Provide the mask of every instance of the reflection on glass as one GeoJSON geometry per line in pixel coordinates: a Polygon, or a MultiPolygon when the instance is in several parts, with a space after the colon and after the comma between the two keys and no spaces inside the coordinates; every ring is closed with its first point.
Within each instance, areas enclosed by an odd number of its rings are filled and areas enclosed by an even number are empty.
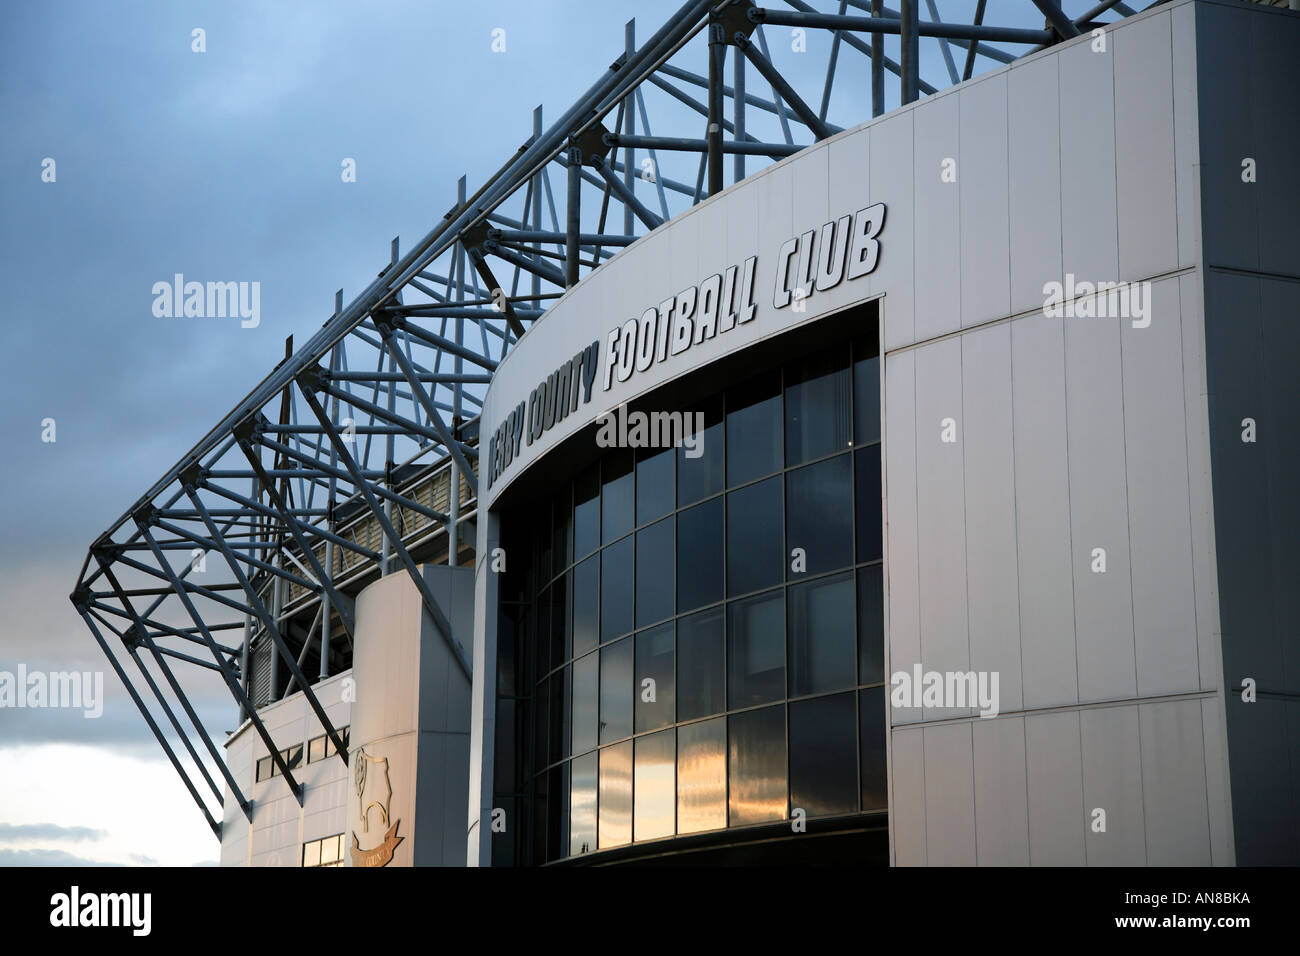
{"type": "Polygon", "coordinates": [[[580,654],[596,646],[598,641],[599,577],[599,556],[594,555],[575,567],[573,578],[572,614],[573,626],[573,653],[580,654]]]}
{"type": "Polygon", "coordinates": [[[641,841],[674,835],[675,735],[671,729],[635,739],[634,805],[635,809],[634,840],[641,841]]]}
{"type": "Polygon", "coordinates": [[[551,527],[550,505],[545,503],[542,507],[542,513],[539,520],[541,533],[534,535],[538,550],[537,563],[539,584],[543,584],[551,579],[554,573],[552,566],[552,555],[553,535],[547,532],[551,527]]]}
{"type": "Polygon", "coordinates": [[[884,632],[883,623],[883,583],[882,564],[858,570],[858,628],[859,650],[859,684],[871,684],[883,681],[884,632]]]}
{"type": "Polygon", "coordinates": [[[535,687],[533,716],[534,728],[534,751],[539,767],[550,763],[547,759],[549,751],[549,726],[548,719],[549,713],[550,681],[544,679],[535,687]]]}
{"type": "Polygon", "coordinates": [[[680,727],[677,731],[677,828],[679,835],[724,828],[727,824],[726,762],[726,717],[720,717],[680,727]]]}
{"type": "Polygon", "coordinates": [[[806,555],[806,571],[798,572],[787,562],[787,580],[796,579],[804,574],[811,575],[846,567],[853,563],[852,523],[847,520],[846,505],[851,499],[851,456],[840,455],[806,467],[786,472],[786,549],[802,548],[806,555]]]}
{"type": "Polygon", "coordinates": [[[568,839],[568,828],[569,766],[565,763],[551,769],[548,773],[550,779],[548,789],[551,796],[548,807],[548,825],[547,860],[551,861],[559,859],[567,855],[568,839]]]}
{"type": "Polygon", "coordinates": [[[783,563],[782,478],[777,476],[727,494],[727,595],[745,594],[781,583],[783,563]]]}
{"type": "Polygon", "coordinates": [[[855,695],[852,692],[790,703],[789,708],[790,798],[792,808],[801,808],[811,817],[857,812],[858,803],[856,712],[855,695]]]}
{"type": "Polygon", "coordinates": [[[692,428],[697,421],[695,412],[703,412],[705,427],[703,436],[695,435],[696,446],[692,453],[700,453],[698,457],[687,458],[685,445],[677,448],[677,498],[679,507],[697,501],[723,489],[723,431],[722,402],[720,396],[687,411],[692,428]]]}
{"type": "Polygon", "coordinates": [[[860,698],[861,792],[861,806],[862,810],[883,809],[887,808],[885,748],[885,713],[884,694],[885,688],[881,686],[859,692],[860,698]]]}
{"type": "Polygon", "coordinates": [[[631,735],[633,726],[633,706],[634,694],[633,671],[633,639],[627,638],[605,647],[600,652],[601,673],[600,678],[600,741],[603,743],[631,735]]]}
{"type": "Polygon", "coordinates": [[[573,554],[575,560],[584,557],[598,546],[600,538],[599,532],[600,514],[600,489],[597,463],[586,469],[576,481],[574,489],[573,554]]]}
{"type": "Polygon", "coordinates": [[[602,542],[607,544],[630,531],[633,527],[634,495],[633,460],[631,451],[616,451],[608,454],[602,461],[602,542]]]}
{"type": "Polygon", "coordinates": [[[877,347],[875,343],[860,343],[854,347],[857,355],[854,367],[854,439],[856,446],[880,441],[880,400],[879,357],[875,354],[877,347]]]}
{"type": "Polygon", "coordinates": [[[662,625],[641,632],[635,636],[636,652],[635,680],[636,696],[635,726],[637,733],[669,726],[674,721],[675,707],[674,678],[674,624],[670,621],[662,625]]]}
{"type": "Polygon", "coordinates": [[[550,593],[551,605],[550,649],[549,667],[556,667],[569,658],[569,643],[568,614],[571,602],[569,591],[569,579],[567,575],[561,575],[552,586],[550,593]]]}
{"type": "Polygon", "coordinates": [[[595,748],[598,741],[598,696],[599,654],[591,653],[575,661],[572,671],[572,753],[579,754],[595,748]]]}
{"type": "Polygon", "coordinates": [[[759,376],[727,392],[727,485],[733,487],[778,470],[781,466],[781,410],[780,371],[776,370],[759,376]]]}
{"type": "Polygon", "coordinates": [[[556,672],[550,677],[551,687],[550,692],[551,708],[549,761],[553,762],[561,760],[568,755],[567,748],[570,735],[570,706],[567,694],[570,672],[567,668],[556,672]]]}
{"type": "Polygon", "coordinates": [[[633,741],[629,740],[619,744],[599,751],[599,812],[598,843],[600,849],[631,843],[632,833],[633,766],[633,741]]]}
{"type": "Polygon", "coordinates": [[[636,533],[636,625],[639,627],[672,617],[675,605],[674,584],[674,534],[675,522],[670,518],[658,522],[636,533]]]}
{"type": "Polygon", "coordinates": [[[719,497],[677,514],[677,608],[680,613],[721,599],[723,587],[723,549],[722,521],[723,503],[719,497]]]}
{"type": "Polygon", "coordinates": [[[731,708],[744,707],[780,699],[785,696],[784,593],[778,590],[733,602],[728,607],[728,701],[731,708]]]}
{"type": "Polygon", "coordinates": [[[658,450],[652,449],[643,450],[636,466],[636,522],[639,527],[674,510],[675,486],[674,468],[675,454],[672,448],[658,450]]]}
{"type": "Polygon", "coordinates": [[[554,567],[556,573],[566,568],[571,562],[571,550],[572,512],[568,486],[553,502],[553,543],[552,548],[554,567]]]}
{"type": "Polygon", "coordinates": [[[852,407],[851,378],[849,370],[849,348],[841,346],[792,365],[786,372],[785,407],[785,429],[786,465],[794,465],[846,449],[851,441],[850,424],[852,407]]]}
{"type": "Polygon", "coordinates": [[[678,684],[678,721],[684,721],[720,713],[725,710],[725,651],[722,607],[717,607],[677,620],[678,684]]]}
{"type": "Polygon", "coordinates": [[[601,553],[602,575],[601,600],[601,642],[607,641],[633,629],[633,606],[634,584],[633,572],[634,550],[634,539],[629,537],[603,549],[601,553]]]}
{"type": "Polygon", "coordinates": [[[790,680],[790,696],[800,696],[848,688],[855,684],[854,578],[852,571],[791,586],[787,595],[790,680]]]}
{"type": "Polygon", "coordinates": [[[855,452],[855,505],[857,540],[857,562],[881,560],[883,543],[882,526],[882,497],[880,463],[880,444],[855,452]]]}
{"type": "Polygon", "coordinates": [[[571,765],[570,840],[570,855],[578,855],[596,850],[597,771],[598,767],[598,754],[592,753],[572,760],[571,765]]]}
{"type": "Polygon", "coordinates": [[[729,821],[731,827],[784,819],[787,811],[787,785],[784,705],[729,716],[729,778],[730,782],[729,821]]]}

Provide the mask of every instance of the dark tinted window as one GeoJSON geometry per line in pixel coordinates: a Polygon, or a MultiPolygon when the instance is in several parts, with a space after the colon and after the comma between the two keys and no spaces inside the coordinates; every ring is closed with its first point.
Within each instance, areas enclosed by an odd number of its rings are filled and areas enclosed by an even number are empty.
{"type": "Polygon", "coordinates": [[[572,603],[572,642],[575,655],[590,649],[598,644],[598,616],[600,593],[599,581],[600,555],[594,555],[575,567],[573,578],[572,603]]]}
{"type": "Polygon", "coordinates": [[[677,623],[678,671],[678,721],[684,721],[720,713],[725,709],[724,689],[725,685],[725,644],[722,607],[716,607],[679,619],[677,623]]]}
{"type": "Polygon", "coordinates": [[[880,459],[880,444],[855,452],[855,501],[857,548],[857,562],[880,560],[882,556],[883,539],[882,532],[882,505],[880,459]]]}
{"type": "Polygon", "coordinates": [[[794,465],[841,451],[849,447],[851,439],[852,392],[848,348],[842,346],[792,365],[786,372],[785,403],[785,460],[787,465],[794,465]]]}
{"type": "Polygon", "coordinates": [[[677,448],[677,498],[679,507],[689,504],[722,490],[724,453],[722,403],[720,398],[705,403],[690,410],[690,421],[696,446],[692,451],[684,447],[677,448]],[[702,438],[695,429],[697,412],[702,413],[705,427],[702,438]],[[697,457],[687,457],[688,451],[697,457]]]}
{"type": "Polygon", "coordinates": [[[650,449],[642,451],[636,469],[637,524],[642,525],[666,514],[674,508],[675,493],[675,478],[674,473],[675,451],[670,449],[650,449]]]}
{"type": "Polygon", "coordinates": [[[664,620],[673,614],[675,606],[674,585],[675,581],[674,568],[675,555],[674,538],[675,521],[668,517],[636,533],[636,623],[638,627],[664,620]]]}
{"type": "Polygon", "coordinates": [[[887,808],[886,773],[884,687],[877,687],[859,692],[860,698],[861,795],[861,806],[862,810],[883,809],[887,808]]]}
{"type": "Polygon", "coordinates": [[[630,451],[619,451],[607,455],[602,462],[602,495],[601,502],[602,524],[602,542],[607,544],[632,530],[634,515],[634,480],[632,455],[630,451]]]}
{"type": "Polygon", "coordinates": [[[634,673],[634,642],[629,638],[603,648],[600,652],[600,739],[603,743],[631,735],[633,727],[634,673]]]}
{"type": "Polygon", "coordinates": [[[779,705],[729,716],[729,825],[736,826],[785,819],[787,810],[787,779],[784,705],[779,705]]]}
{"type": "Polygon", "coordinates": [[[858,597],[857,608],[859,651],[859,684],[871,684],[883,681],[884,652],[883,605],[883,577],[881,564],[858,570],[858,597]]]}
{"type": "Polygon", "coordinates": [[[679,513],[677,519],[677,608],[680,613],[720,600],[723,592],[723,544],[722,523],[723,501],[718,498],[679,513]]]}
{"type": "Polygon", "coordinates": [[[790,696],[800,696],[849,688],[856,684],[855,651],[854,580],[852,571],[791,586],[787,594],[790,680],[790,696]]]}
{"type": "Polygon", "coordinates": [[[598,702],[599,654],[592,653],[576,660],[573,666],[571,752],[579,754],[595,748],[598,741],[598,725],[599,719],[598,702]]]}
{"type": "Polygon", "coordinates": [[[729,595],[744,594],[777,584],[782,580],[783,554],[783,497],[781,476],[776,476],[727,494],[727,589],[729,595]]]}
{"type": "Polygon", "coordinates": [[[601,553],[602,576],[601,597],[601,641],[607,641],[633,629],[634,567],[634,540],[629,537],[603,549],[601,553]]]}
{"type": "Polygon", "coordinates": [[[573,552],[575,560],[584,557],[599,545],[600,537],[599,527],[600,517],[600,492],[598,463],[587,469],[576,481],[574,489],[573,552]]]}
{"type": "Polygon", "coordinates": [[[675,721],[675,629],[672,621],[639,633],[635,637],[635,730],[639,732],[666,727],[675,721]]]}
{"type": "Polygon", "coordinates": [[[727,393],[726,451],[727,455],[727,485],[733,487],[774,472],[781,467],[781,392],[780,371],[776,371],[762,375],[727,393]]]}
{"type": "MultiPolygon", "coordinates": [[[[853,526],[846,511],[846,505],[851,499],[850,456],[842,455],[815,464],[786,472],[786,550],[802,548],[806,556],[806,574],[811,575],[846,567],[852,563],[852,538],[853,526]]],[[[788,579],[798,579],[802,573],[792,570],[792,559],[786,563],[788,579]]]]}
{"type": "Polygon", "coordinates": [[[793,702],[789,706],[790,790],[791,809],[802,808],[809,817],[851,813],[858,809],[856,700],[854,692],[793,702]]]}
{"type": "Polygon", "coordinates": [[[733,602],[728,607],[728,702],[732,709],[781,699],[785,696],[784,591],[778,590],[733,602]]]}
{"type": "Polygon", "coordinates": [[[860,343],[855,348],[857,355],[854,368],[854,439],[856,446],[879,441],[881,428],[880,413],[879,359],[874,344],[860,343]]]}

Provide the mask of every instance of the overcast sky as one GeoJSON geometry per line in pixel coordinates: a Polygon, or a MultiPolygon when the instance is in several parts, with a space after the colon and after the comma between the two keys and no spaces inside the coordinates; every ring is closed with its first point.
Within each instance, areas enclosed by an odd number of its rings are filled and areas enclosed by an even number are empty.
{"type": "MultiPolygon", "coordinates": [[[[387,260],[389,240],[400,234],[404,247],[427,232],[455,200],[456,179],[467,172],[471,192],[525,141],[537,103],[556,118],[622,53],[624,22],[636,16],[642,40],[681,4],[651,0],[445,0],[308,3],[53,0],[5,6],[0,27],[0,269],[6,306],[0,333],[0,670],[104,670],[107,705],[97,721],[71,710],[0,710],[0,863],[78,862],[198,864],[217,860],[217,843],[67,600],[90,543],[272,369],[290,333],[303,342],[331,313],[335,288],[353,297],[387,260]],[[175,322],[153,316],[153,284],[177,273],[199,281],[260,282],[261,324],[245,330],[235,321],[175,322]],[[340,162],[355,159],[357,182],[342,183],[340,162]],[[505,29],[506,52],[492,52],[493,29],[505,29]],[[194,28],[205,30],[206,53],[192,51],[194,28]],[[55,420],[55,442],[41,440],[46,418],[55,420]],[[41,181],[46,159],[53,159],[54,182],[41,181]]],[[[195,700],[216,731],[234,729],[234,704],[210,685],[195,700]]],[[[944,3],[940,9],[968,17],[973,2],[944,3]]]]}

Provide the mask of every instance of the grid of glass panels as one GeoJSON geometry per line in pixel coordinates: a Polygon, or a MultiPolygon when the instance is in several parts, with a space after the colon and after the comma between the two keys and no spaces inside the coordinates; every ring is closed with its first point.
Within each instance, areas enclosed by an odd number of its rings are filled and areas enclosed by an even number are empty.
{"type": "Polygon", "coordinates": [[[530,528],[516,514],[507,554],[526,561],[504,576],[499,650],[497,802],[530,822],[528,839],[497,855],[497,862],[544,862],[661,838],[784,821],[798,808],[810,819],[885,810],[883,630],[879,361],[874,340],[842,344],[758,375],[698,406],[706,429],[696,458],[682,449],[611,450],[574,480],[530,528]]]}

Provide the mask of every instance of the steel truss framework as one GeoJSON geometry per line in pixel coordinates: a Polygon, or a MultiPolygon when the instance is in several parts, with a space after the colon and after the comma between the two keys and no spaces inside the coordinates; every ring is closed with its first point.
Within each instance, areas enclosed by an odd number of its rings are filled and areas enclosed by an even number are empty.
{"type": "Polygon", "coordinates": [[[468,676],[470,656],[418,569],[418,563],[473,561],[478,417],[487,384],[502,357],[554,299],[637,237],[765,165],[859,122],[884,113],[887,95],[904,104],[971,77],[976,69],[1001,64],[1136,11],[1125,3],[1106,0],[1070,17],[1056,0],[977,1],[972,23],[941,21],[935,0],[900,0],[896,10],[877,0],[822,0],[824,11],[803,0],[774,0],[768,8],[747,0],[689,0],[641,45],[628,23],[623,54],[548,128],[535,109],[530,138],[470,196],[462,176],[452,210],[404,254],[394,239],[388,263],[349,304],[336,292],[333,314],[90,546],[71,600],[215,833],[220,836],[224,784],[251,821],[248,781],[237,781],[177,675],[208,672],[221,679],[301,806],[304,790],[258,714],[258,707],[298,690],[345,764],[348,752],[312,688],[350,665],[356,591],[379,573],[407,573],[418,588],[426,610],[468,676]],[[770,44],[776,28],[802,28],[809,40],[797,70],[777,68],[770,44]],[[920,39],[937,43],[946,74],[933,86],[920,76],[920,39]],[[887,56],[885,37],[899,36],[899,61],[887,56]],[[869,69],[849,67],[848,49],[866,58],[869,69]]]}

